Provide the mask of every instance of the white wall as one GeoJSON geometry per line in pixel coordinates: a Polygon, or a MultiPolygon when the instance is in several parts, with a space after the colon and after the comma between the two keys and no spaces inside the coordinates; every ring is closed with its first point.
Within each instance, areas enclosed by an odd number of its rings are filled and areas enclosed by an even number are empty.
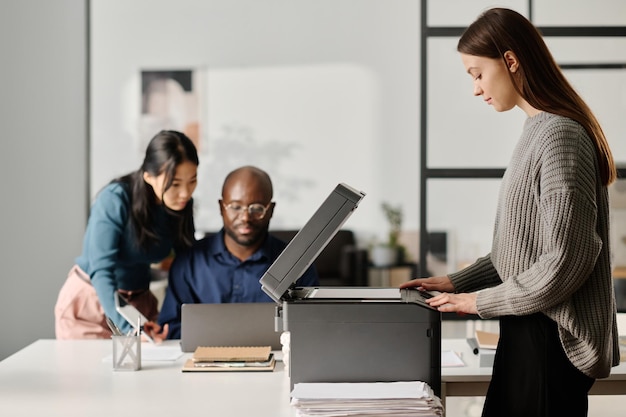
{"type": "Polygon", "coordinates": [[[205,72],[203,127],[199,188],[195,191],[197,228],[213,230],[221,226],[217,202],[226,173],[242,164],[255,164],[267,170],[274,179],[276,207],[272,228],[300,228],[336,184],[343,181],[368,194],[347,225],[362,235],[387,232],[379,203],[384,199],[404,207],[407,227],[416,229],[418,205],[419,0],[218,0],[206,1],[134,0],[95,0],[92,11],[93,32],[92,51],[93,63],[92,194],[112,177],[138,167],[143,146],[139,146],[139,74],[142,69],[196,68],[205,72]]]}
{"type": "Polygon", "coordinates": [[[3,180],[0,214],[1,265],[0,292],[0,317],[2,321],[2,335],[0,339],[0,360],[38,339],[55,337],[53,309],[57,294],[80,248],[87,210],[87,178],[86,143],[87,132],[86,9],[85,0],[1,0],[0,5],[0,75],[1,83],[0,118],[2,149],[0,153],[0,176],[3,180]]]}

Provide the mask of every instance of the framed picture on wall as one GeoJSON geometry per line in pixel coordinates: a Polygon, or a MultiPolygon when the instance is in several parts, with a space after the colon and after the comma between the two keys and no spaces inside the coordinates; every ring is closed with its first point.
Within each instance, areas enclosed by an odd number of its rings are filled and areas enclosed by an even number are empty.
{"type": "Polygon", "coordinates": [[[151,138],[159,131],[164,129],[181,131],[187,135],[194,143],[200,152],[201,148],[201,94],[203,81],[201,71],[194,69],[160,69],[156,70],[141,70],[141,109],[139,123],[140,150],[144,150],[151,138]]]}

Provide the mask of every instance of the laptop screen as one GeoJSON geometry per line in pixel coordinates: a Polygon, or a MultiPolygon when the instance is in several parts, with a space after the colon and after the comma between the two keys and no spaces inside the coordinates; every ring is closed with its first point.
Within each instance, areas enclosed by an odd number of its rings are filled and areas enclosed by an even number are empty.
{"type": "Polygon", "coordinates": [[[352,188],[346,184],[340,183],[331,193],[302,228],[289,243],[283,251],[260,279],[262,290],[268,294],[273,300],[279,304],[287,291],[302,275],[337,232],[356,208],[365,194],[352,188]]]}
{"type": "Polygon", "coordinates": [[[263,302],[259,303],[247,303],[181,304],[181,349],[185,352],[193,352],[199,346],[271,346],[273,350],[280,350],[282,346],[280,340],[281,333],[275,331],[275,304],[270,302],[263,302]]]}

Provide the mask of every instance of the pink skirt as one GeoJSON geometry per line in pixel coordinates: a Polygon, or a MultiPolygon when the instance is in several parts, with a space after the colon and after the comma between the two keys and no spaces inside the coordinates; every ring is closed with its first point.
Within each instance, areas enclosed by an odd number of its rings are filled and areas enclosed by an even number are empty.
{"type": "MultiPolygon", "coordinates": [[[[106,323],[105,314],[94,288],[91,284],[89,276],[76,265],[74,265],[68,275],[67,279],[59,293],[55,308],[55,331],[57,339],[109,339],[112,334],[106,323]]],[[[146,290],[126,301],[132,304],[150,320],[154,321],[158,318],[157,300],[150,290],[146,290]]]]}

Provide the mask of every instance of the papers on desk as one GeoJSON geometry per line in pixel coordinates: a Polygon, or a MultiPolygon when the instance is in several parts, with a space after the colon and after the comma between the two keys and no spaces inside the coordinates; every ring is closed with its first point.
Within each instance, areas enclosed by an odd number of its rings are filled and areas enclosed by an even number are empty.
{"type": "Polygon", "coordinates": [[[441,367],[461,367],[466,365],[461,358],[456,352],[452,351],[442,351],[441,358],[441,367]]]}
{"type": "MultiPolygon", "coordinates": [[[[143,343],[141,345],[141,360],[146,362],[153,361],[167,361],[172,362],[177,360],[183,355],[180,346],[165,346],[157,344],[143,343]]],[[[112,355],[109,355],[103,358],[103,362],[112,363],[112,355]]]]}
{"type": "Polygon", "coordinates": [[[344,416],[427,416],[438,417],[443,415],[443,407],[439,398],[435,396],[431,388],[427,383],[420,381],[402,382],[348,383],[301,383],[295,384],[292,396],[291,405],[296,408],[298,417],[321,416],[325,417],[344,416]]]}
{"type": "Polygon", "coordinates": [[[175,361],[181,357],[183,353],[180,346],[163,346],[156,344],[146,343],[142,343],[141,352],[142,350],[142,360],[149,361],[175,361]]]}

